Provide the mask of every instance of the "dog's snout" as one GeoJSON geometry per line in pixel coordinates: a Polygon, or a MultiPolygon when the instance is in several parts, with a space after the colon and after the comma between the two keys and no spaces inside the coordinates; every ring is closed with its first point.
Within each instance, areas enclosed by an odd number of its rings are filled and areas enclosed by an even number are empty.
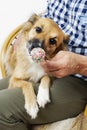
{"type": "Polygon", "coordinates": [[[38,39],[35,39],[28,41],[28,48],[30,52],[33,48],[38,48],[38,47],[42,48],[42,41],[41,41],[38,39]]]}
{"type": "Polygon", "coordinates": [[[40,47],[41,47],[41,41],[37,39],[32,40],[32,44],[31,42],[33,48],[40,47]]]}

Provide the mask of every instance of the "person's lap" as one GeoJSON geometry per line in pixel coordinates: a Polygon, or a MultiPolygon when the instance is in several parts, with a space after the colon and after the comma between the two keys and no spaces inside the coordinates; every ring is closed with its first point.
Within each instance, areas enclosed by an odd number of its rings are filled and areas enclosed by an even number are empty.
{"type": "MultiPolygon", "coordinates": [[[[40,108],[37,118],[32,120],[28,114],[26,112],[24,108],[24,97],[20,88],[7,89],[8,84],[8,80],[4,79],[0,81],[0,119],[0,127],[4,130],[3,128],[3,124],[9,127],[10,125],[10,128],[13,124],[13,127],[17,126],[18,123],[19,125],[19,126],[24,124],[24,125],[29,123],[30,124],[41,124],[53,122],[60,120],[61,120],[76,116],[77,115],[83,111],[87,102],[87,83],[84,81],[77,78],[71,77],[68,77],[60,79],[55,79],[55,80],[52,84],[51,88],[50,89],[50,93],[51,103],[47,104],[45,108],[40,108]]],[[[37,89],[39,87],[36,87],[35,91],[36,91],[37,94],[37,89]]],[[[24,127],[25,128],[21,127],[26,130],[27,129],[25,125],[24,127]]],[[[6,126],[7,130],[9,129],[6,126]]]]}

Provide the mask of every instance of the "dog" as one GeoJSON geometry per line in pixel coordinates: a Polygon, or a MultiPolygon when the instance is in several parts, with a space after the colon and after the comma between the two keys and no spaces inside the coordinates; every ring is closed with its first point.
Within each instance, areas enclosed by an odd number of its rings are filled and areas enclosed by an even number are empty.
{"type": "Polygon", "coordinates": [[[18,87],[22,88],[25,100],[25,106],[26,112],[30,115],[32,119],[35,119],[37,116],[39,109],[39,107],[43,107],[44,108],[46,104],[50,102],[50,98],[49,91],[51,84],[51,79],[49,75],[47,74],[46,73],[40,64],[41,63],[35,63],[32,59],[30,55],[30,51],[31,52],[33,48],[37,48],[37,47],[41,48],[45,51],[46,55],[46,59],[50,60],[61,50],[66,50],[66,44],[69,40],[69,36],[64,33],[55,22],[48,18],[43,18],[35,14],[33,15],[32,15],[28,21],[24,23],[22,30],[20,31],[19,38],[21,35],[21,40],[19,43],[13,42],[15,43],[11,45],[7,51],[5,61],[5,65],[7,72],[7,74],[11,76],[9,83],[9,89],[11,88],[18,87]],[[34,91],[33,84],[38,83],[36,82],[40,81],[40,83],[37,95],[36,95],[34,91]]]}

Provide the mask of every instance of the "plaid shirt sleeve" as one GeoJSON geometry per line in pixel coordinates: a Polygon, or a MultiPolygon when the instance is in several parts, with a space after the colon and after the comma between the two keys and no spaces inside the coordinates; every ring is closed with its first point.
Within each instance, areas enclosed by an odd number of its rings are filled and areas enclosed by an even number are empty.
{"type": "MultiPolygon", "coordinates": [[[[69,47],[69,51],[75,52],[75,53],[87,56],[87,0],[48,0],[47,9],[46,14],[45,12],[44,16],[49,18],[55,21],[60,27],[64,32],[70,35],[70,41],[68,47],[69,47]]],[[[77,74],[74,76],[76,76],[83,79],[87,81],[87,77],[86,77],[82,75],[77,74]]]]}

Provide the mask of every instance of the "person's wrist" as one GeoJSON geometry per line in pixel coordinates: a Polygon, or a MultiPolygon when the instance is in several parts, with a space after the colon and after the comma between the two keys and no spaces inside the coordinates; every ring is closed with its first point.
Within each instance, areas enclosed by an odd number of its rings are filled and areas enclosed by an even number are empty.
{"type": "Polygon", "coordinates": [[[78,55],[79,54],[76,55],[77,67],[78,65],[77,69],[77,73],[83,75],[87,76],[87,57],[86,56],[78,55]]]}

